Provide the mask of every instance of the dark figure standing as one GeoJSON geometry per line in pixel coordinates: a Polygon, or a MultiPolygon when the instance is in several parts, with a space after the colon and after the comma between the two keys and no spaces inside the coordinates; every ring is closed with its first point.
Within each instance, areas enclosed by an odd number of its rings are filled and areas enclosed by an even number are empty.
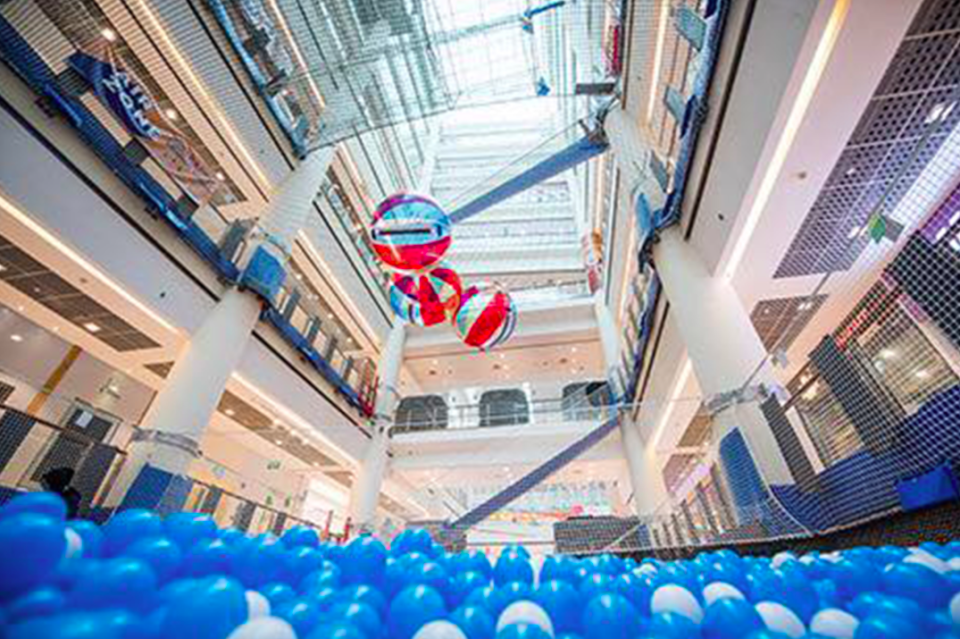
{"type": "Polygon", "coordinates": [[[78,514],[81,498],[81,494],[74,488],[69,485],[74,476],[74,470],[67,467],[53,468],[43,476],[41,482],[45,490],[59,495],[64,501],[67,507],[67,513],[68,519],[76,518],[78,514]]]}

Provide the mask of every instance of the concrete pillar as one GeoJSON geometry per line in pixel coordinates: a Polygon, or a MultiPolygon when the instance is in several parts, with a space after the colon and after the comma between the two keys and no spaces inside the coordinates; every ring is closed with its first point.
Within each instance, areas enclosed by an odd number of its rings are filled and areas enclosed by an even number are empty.
{"type": "MultiPolygon", "coordinates": [[[[653,260],[700,386],[707,400],[740,389],[750,380],[751,387],[762,383],[772,389],[777,383],[768,362],[754,375],[757,368],[766,358],[766,351],[735,291],[728,281],[710,274],[692,247],[687,244],[677,226],[660,231],[660,241],[653,247],[653,260]]],[[[655,198],[660,192],[646,168],[649,158],[649,150],[643,141],[642,132],[632,115],[615,106],[605,117],[604,128],[621,172],[621,182],[631,213],[638,194],[644,193],[655,210],[659,205],[655,198]]],[[[729,405],[714,416],[717,442],[734,429],[740,428],[760,473],[767,483],[792,483],[792,478],[774,437],[759,408],[759,401],[729,405]]]]}
{"type": "MultiPolygon", "coordinates": [[[[633,500],[636,513],[642,517],[651,516],[656,509],[666,498],[666,491],[662,477],[656,470],[656,457],[654,451],[648,451],[640,435],[637,425],[630,417],[631,410],[621,414],[620,432],[633,490],[633,500]]],[[[601,295],[597,294],[595,298],[595,311],[604,359],[607,380],[616,397],[620,397],[624,389],[618,389],[619,382],[620,342],[615,322],[601,295]]]]}
{"type": "MultiPolygon", "coordinates": [[[[778,384],[770,363],[766,361],[766,350],[736,292],[727,280],[710,275],[693,248],[684,240],[678,226],[661,231],[660,242],[654,247],[653,258],[677,326],[682,336],[694,371],[705,398],[710,399],[742,388],[749,383],[750,389],[762,385],[772,391],[778,384]]],[[[771,429],[760,408],[760,401],[748,400],[721,408],[714,416],[717,442],[737,427],[741,430],[760,473],[768,484],[793,484],[793,478],[771,429]]]]}
{"type": "Polygon", "coordinates": [[[406,335],[405,323],[397,318],[384,345],[378,368],[379,380],[375,406],[373,434],[352,487],[349,510],[352,526],[359,532],[374,530],[376,510],[383,482],[387,472],[390,433],[399,396],[398,389],[399,377],[406,335]]]}
{"type": "MultiPolygon", "coordinates": [[[[176,475],[186,475],[191,461],[199,455],[199,442],[216,408],[228,380],[240,361],[260,314],[262,301],[254,295],[232,287],[222,297],[181,351],[163,387],[155,397],[134,437],[127,460],[111,494],[112,503],[121,500],[144,465],[149,464],[176,475]]],[[[254,241],[268,247],[273,253],[287,253],[294,237],[303,224],[324,179],[333,154],[333,148],[322,148],[310,155],[277,187],[258,223],[259,234],[254,241]]]]}

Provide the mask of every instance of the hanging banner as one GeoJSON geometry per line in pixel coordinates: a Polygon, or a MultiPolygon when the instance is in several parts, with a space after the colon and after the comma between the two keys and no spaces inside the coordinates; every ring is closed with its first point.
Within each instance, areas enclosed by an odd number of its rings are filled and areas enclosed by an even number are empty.
{"type": "Polygon", "coordinates": [[[76,52],[67,59],[68,64],[89,82],[98,98],[111,112],[125,129],[141,143],[164,170],[200,207],[214,198],[222,187],[222,182],[185,137],[177,131],[157,106],[156,102],[143,86],[132,74],[120,66],[112,47],[104,47],[106,61],[86,52],[76,52]]]}
{"type": "Polygon", "coordinates": [[[601,233],[596,230],[592,230],[584,235],[581,239],[581,245],[585,269],[587,273],[588,283],[591,294],[595,293],[601,288],[603,281],[603,239],[601,233]]]}

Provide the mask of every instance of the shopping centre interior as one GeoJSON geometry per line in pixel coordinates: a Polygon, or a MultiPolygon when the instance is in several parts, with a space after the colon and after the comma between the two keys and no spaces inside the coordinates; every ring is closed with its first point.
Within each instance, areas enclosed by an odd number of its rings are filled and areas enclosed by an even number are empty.
{"type": "Polygon", "coordinates": [[[1,0],[0,16],[0,503],[44,489],[51,470],[70,468],[76,516],[104,525],[128,509],[198,513],[251,537],[312,529],[328,547],[424,528],[449,552],[480,551],[493,559],[519,544],[538,562],[565,555],[683,558],[725,547],[754,552],[946,541],[960,533],[960,107],[960,4],[940,0],[1,0]]]}

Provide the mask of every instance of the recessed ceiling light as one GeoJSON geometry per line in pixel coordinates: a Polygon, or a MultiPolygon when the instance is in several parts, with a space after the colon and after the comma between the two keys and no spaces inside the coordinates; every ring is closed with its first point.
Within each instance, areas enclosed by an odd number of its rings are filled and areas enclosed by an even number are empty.
{"type": "Polygon", "coordinates": [[[10,335],[10,340],[18,343],[23,341],[23,337],[21,335],[17,334],[14,334],[10,335]]]}
{"type": "Polygon", "coordinates": [[[225,181],[226,177],[224,173],[221,171],[217,171],[215,174],[216,179],[220,181],[225,181]]]}
{"type": "Polygon", "coordinates": [[[55,326],[51,328],[54,333],[59,333],[59,329],[60,330],[58,326],[55,326]]]}
{"type": "Polygon", "coordinates": [[[915,372],[915,376],[919,379],[927,379],[930,377],[930,373],[925,369],[920,369],[915,372]]]}
{"type": "Polygon", "coordinates": [[[812,308],[812,303],[808,301],[804,301],[799,304],[797,308],[798,311],[806,311],[812,308]]]}
{"type": "Polygon", "coordinates": [[[0,272],[3,272],[7,270],[7,268],[5,265],[1,264],[0,265],[0,272]]]}
{"type": "Polygon", "coordinates": [[[438,360],[437,359],[433,359],[432,362],[433,365],[437,365],[438,364],[438,360]]]}
{"type": "Polygon", "coordinates": [[[279,446],[283,444],[282,440],[278,439],[277,439],[273,441],[275,442],[274,443],[279,446]]]}
{"type": "Polygon", "coordinates": [[[100,331],[101,327],[97,324],[93,322],[87,322],[82,325],[85,329],[92,333],[96,333],[100,331]]]}
{"type": "Polygon", "coordinates": [[[574,346],[570,348],[571,353],[575,353],[577,352],[577,348],[578,347],[574,346]]]}
{"type": "Polygon", "coordinates": [[[333,315],[332,313],[328,313],[327,315],[327,319],[331,320],[333,319],[333,315]]]}
{"type": "Polygon", "coordinates": [[[109,42],[113,42],[117,40],[117,35],[115,31],[109,28],[106,28],[101,31],[101,36],[109,42]]]}
{"type": "Polygon", "coordinates": [[[179,116],[176,110],[172,109],[166,109],[165,114],[167,118],[173,121],[177,120],[179,116]]]}
{"type": "Polygon", "coordinates": [[[857,237],[861,230],[861,226],[853,226],[848,233],[847,238],[851,240],[857,237]]]}
{"type": "Polygon", "coordinates": [[[224,411],[226,415],[231,417],[235,415],[235,411],[233,409],[229,408],[228,408],[224,411]]]}

